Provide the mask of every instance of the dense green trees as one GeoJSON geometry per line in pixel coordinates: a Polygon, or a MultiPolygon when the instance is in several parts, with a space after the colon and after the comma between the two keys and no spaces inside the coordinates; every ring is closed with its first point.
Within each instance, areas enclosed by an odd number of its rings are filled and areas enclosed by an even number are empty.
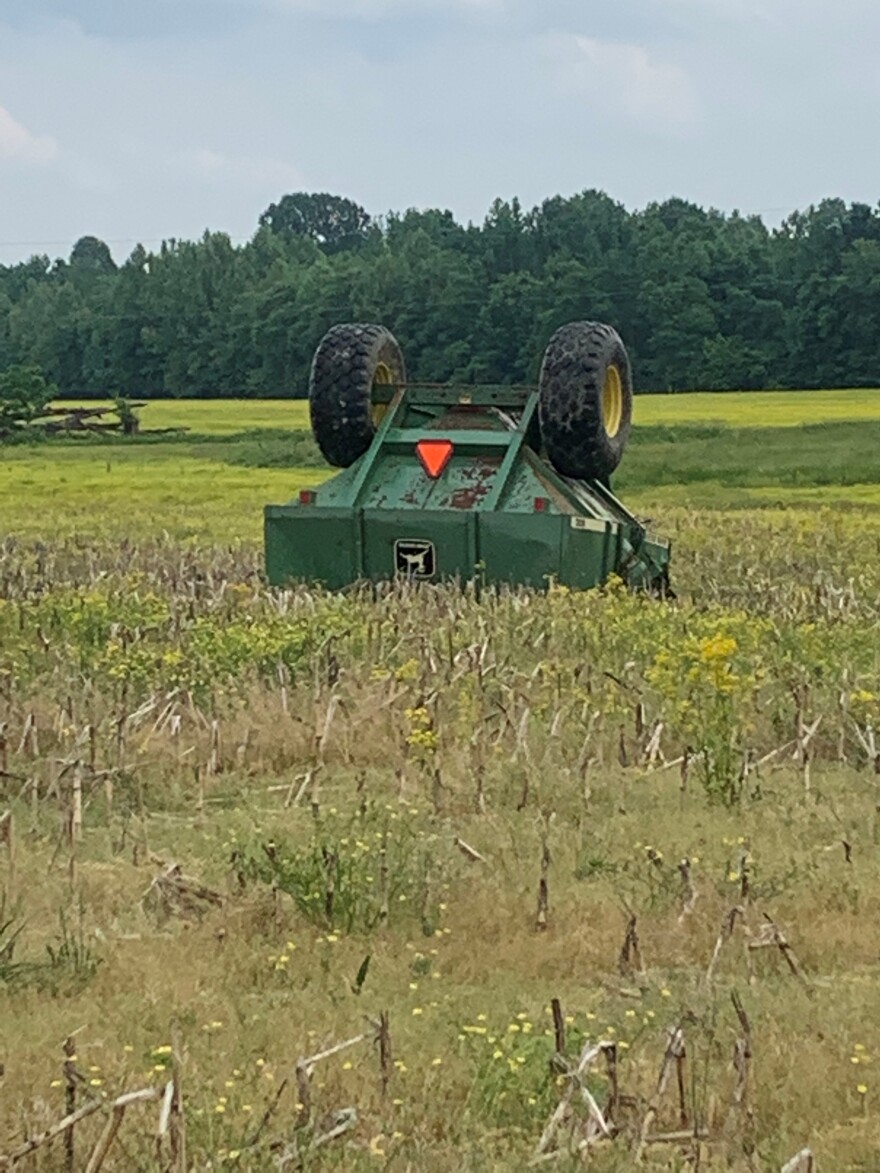
{"type": "Polygon", "coordinates": [[[259,224],[278,234],[305,237],[315,241],[325,252],[332,253],[359,246],[368,236],[373,222],[367,212],[352,200],[326,193],[294,193],[285,195],[277,204],[272,204],[260,217],[259,224]]]}
{"type": "Polygon", "coordinates": [[[532,381],[548,337],[567,320],[592,317],[615,324],[631,348],[639,390],[876,385],[880,375],[880,209],[832,200],[791,216],[772,232],[756,217],[720,214],[675,198],[632,213],[600,191],[588,191],[570,198],[556,197],[527,212],[515,201],[495,200],[482,226],[462,226],[448,211],[409,211],[375,222],[353,201],[325,194],[291,193],[264,211],[253,239],[236,248],[223,233],[207,233],[197,242],[170,240],[153,254],[139,247],[118,267],[105,243],[92,236],[78,240],[68,261],[38,257],[0,270],[0,371],[19,364],[39,368],[65,395],[304,395],[311,356],[325,329],[342,320],[382,321],[396,333],[405,350],[411,376],[425,380],[532,381]]]}

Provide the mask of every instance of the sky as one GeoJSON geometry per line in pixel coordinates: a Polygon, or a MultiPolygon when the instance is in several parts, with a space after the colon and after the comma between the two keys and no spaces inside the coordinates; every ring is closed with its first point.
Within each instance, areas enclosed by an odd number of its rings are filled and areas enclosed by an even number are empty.
{"type": "Polygon", "coordinates": [[[0,263],[10,264],[38,252],[65,257],[80,235],[99,235],[123,259],[138,242],[154,248],[165,238],[195,238],[208,228],[248,240],[266,206],[291,190],[327,191],[354,198],[375,216],[412,207],[450,208],[460,220],[481,222],[493,199],[517,196],[528,208],[555,194],[599,188],[632,209],[675,195],[721,209],[761,214],[769,223],[830,195],[875,204],[880,200],[880,66],[880,5],[876,0],[0,0],[0,263]]]}

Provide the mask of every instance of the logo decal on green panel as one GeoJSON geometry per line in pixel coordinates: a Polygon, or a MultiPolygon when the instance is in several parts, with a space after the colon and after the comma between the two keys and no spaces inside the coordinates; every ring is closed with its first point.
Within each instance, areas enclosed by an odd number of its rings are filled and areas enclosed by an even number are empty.
{"type": "Polygon", "coordinates": [[[418,539],[400,539],[395,542],[395,563],[397,573],[412,579],[428,579],[433,577],[436,571],[436,554],[434,544],[428,540],[418,539]]]}

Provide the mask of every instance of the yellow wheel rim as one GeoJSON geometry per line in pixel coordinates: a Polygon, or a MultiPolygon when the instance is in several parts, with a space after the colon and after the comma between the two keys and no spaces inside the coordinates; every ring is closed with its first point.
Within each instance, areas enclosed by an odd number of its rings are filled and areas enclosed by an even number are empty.
{"type": "MultiPolygon", "coordinates": [[[[385,363],[380,363],[377,367],[373,382],[372,387],[392,385],[395,381],[391,370],[385,363]]],[[[372,402],[371,407],[371,416],[374,427],[378,428],[386,414],[389,406],[387,403],[380,403],[372,402]]]]}
{"type": "Polygon", "coordinates": [[[602,410],[603,422],[607,435],[614,438],[619,431],[623,420],[623,390],[620,372],[616,365],[610,365],[606,371],[602,394],[602,410]]]}

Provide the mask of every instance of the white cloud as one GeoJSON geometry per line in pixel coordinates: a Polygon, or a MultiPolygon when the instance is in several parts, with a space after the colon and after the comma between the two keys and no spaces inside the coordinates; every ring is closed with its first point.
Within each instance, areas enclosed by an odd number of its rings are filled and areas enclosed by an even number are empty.
{"type": "Polygon", "coordinates": [[[57,153],[57,146],[54,140],[48,137],[32,135],[25,127],[15,120],[6,108],[0,106],[0,160],[16,160],[28,163],[39,164],[49,162],[57,153]]]}
{"type": "Polygon", "coordinates": [[[557,67],[557,79],[563,88],[585,97],[600,111],[607,115],[623,114],[627,120],[645,129],[677,133],[698,123],[701,118],[701,106],[695,86],[683,68],[658,58],[641,45],[603,40],[580,34],[552,34],[545,40],[557,67]]]}
{"type": "Polygon", "coordinates": [[[240,183],[247,187],[262,187],[266,185],[276,185],[280,188],[300,187],[305,181],[301,172],[291,165],[282,160],[266,156],[255,156],[251,155],[233,156],[205,148],[198,148],[188,156],[188,162],[198,174],[208,179],[218,179],[240,183]]]}

